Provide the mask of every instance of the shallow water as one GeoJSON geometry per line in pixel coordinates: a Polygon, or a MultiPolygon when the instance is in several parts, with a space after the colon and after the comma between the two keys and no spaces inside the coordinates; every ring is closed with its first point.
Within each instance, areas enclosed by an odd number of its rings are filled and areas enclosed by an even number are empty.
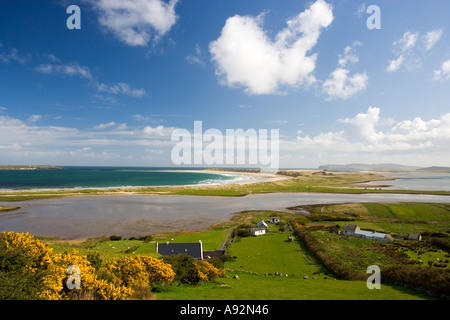
{"type": "Polygon", "coordinates": [[[378,181],[374,181],[366,183],[360,184],[368,187],[380,185],[387,185],[390,187],[383,187],[383,189],[410,190],[421,190],[434,191],[438,190],[445,191],[450,191],[450,173],[444,172],[409,172],[405,173],[384,173],[383,175],[390,178],[395,178],[395,180],[378,181]]]}
{"type": "Polygon", "coordinates": [[[26,232],[40,236],[58,237],[62,239],[72,239],[89,238],[116,234],[124,237],[139,236],[160,232],[187,230],[202,230],[214,224],[229,220],[234,213],[246,210],[284,210],[288,207],[301,205],[354,202],[405,202],[409,201],[420,202],[450,202],[450,196],[391,194],[334,194],[312,193],[274,193],[250,195],[243,197],[230,197],[163,195],[139,195],[78,197],[55,199],[34,200],[21,202],[1,203],[2,205],[21,206],[20,210],[0,214],[0,232],[5,231],[26,232]]]}

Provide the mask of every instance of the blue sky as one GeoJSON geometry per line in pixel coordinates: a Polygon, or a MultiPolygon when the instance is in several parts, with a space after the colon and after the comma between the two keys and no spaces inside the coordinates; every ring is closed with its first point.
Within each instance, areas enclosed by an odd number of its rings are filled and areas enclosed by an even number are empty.
{"type": "Polygon", "coordinates": [[[270,0],[102,0],[44,1],[2,0],[0,7],[0,164],[171,166],[172,132],[177,129],[193,130],[194,121],[203,121],[203,129],[215,128],[225,133],[225,129],[280,129],[280,166],[307,168],[333,163],[397,163],[422,166],[450,165],[450,26],[448,18],[450,3],[445,0],[426,1],[270,0]],[[69,5],[79,5],[82,29],[68,30],[66,20],[71,16],[65,11],[69,5]],[[366,22],[372,15],[365,10],[371,5],[379,6],[381,29],[368,29],[366,22]]]}

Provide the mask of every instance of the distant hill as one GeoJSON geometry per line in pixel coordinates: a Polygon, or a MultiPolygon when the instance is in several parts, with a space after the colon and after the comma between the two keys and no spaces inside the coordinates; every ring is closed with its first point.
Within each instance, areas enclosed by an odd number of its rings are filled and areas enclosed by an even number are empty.
{"type": "Polygon", "coordinates": [[[408,166],[396,164],[392,164],[388,163],[389,164],[356,164],[336,165],[332,164],[328,165],[323,165],[319,166],[320,170],[343,171],[411,171],[421,169],[421,167],[415,166],[408,166]]]}
{"type": "Polygon", "coordinates": [[[421,168],[417,169],[417,171],[441,171],[450,172],[450,167],[434,166],[429,167],[421,168]]]}

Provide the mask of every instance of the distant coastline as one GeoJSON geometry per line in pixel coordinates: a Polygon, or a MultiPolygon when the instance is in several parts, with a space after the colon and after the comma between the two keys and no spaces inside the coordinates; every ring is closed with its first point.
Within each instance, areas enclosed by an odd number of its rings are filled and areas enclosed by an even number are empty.
{"type": "Polygon", "coordinates": [[[0,170],[63,170],[63,168],[62,167],[58,167],[51,165],[0,165],[0,170]]]}

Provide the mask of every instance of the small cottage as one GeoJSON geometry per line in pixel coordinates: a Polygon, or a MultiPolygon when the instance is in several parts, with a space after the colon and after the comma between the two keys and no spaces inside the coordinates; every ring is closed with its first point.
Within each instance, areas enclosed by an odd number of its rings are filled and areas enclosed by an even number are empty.
{"type": "Polygon", "coordinates": [[[390,242],[394,241],[394,239],[391,235],[384,233],[372,231],[365,230],[361,230],[358,225],[346,224],[344,227],[344,229],[341,234],[343,235],[360,238],[371,240],[386,242],[390,242]]]}
{"type": "Polygon", "coordinates": [[[408,240],[412,240],[421,241],[422,239],[422,238],[421,234],[411,233],[409,233],[407,238],[408,240]]]}
{"type": "Polygon", "coordinates": [[[267,230],[268,230],[268,226],[267,223],[263,222],[265,221],[260,221],[259,223],[258,221],[257,228],[263,228],[267,230]]]}
{"type": "Polygon", "coordinates": [[[264,235],[266,233],[266,229],[264,228],[253,228],[249,230],[251,234],[251,235],[255,236],[264,235]]]}
{"type": "Polygon", "coordinates": [[[276,224],[280,222],[281,221],[280,218],[276,217],[271,217],[268,221],[269,223],[276,224]]]}

